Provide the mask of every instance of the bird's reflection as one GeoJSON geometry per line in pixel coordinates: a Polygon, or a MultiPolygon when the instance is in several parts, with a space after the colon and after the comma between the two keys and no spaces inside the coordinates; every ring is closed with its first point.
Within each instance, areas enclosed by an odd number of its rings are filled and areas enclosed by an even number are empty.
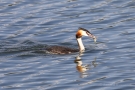
{"type": "Polygon", "coordinates": [[[87,71],[89,69],[89,65],[83,65],[83,64],[81,60],[75,60],[74,62],[76,63],[76,67],[77,71],[82,73],[87,71]]]}
{"type": "Polygon", "coordinates": [[[89,70],[93,67],[96,67],[97,66],[96,59],[96,57],[91,63],[87,64],[84,65],[81,59],[81,54],[80,54],[75,58],[74,63],[76,63],[76,68],[78,72],[79,72],[81,76],[79,77],[83,78],[88,76],[88,74],[87,70],[89,70]]]}

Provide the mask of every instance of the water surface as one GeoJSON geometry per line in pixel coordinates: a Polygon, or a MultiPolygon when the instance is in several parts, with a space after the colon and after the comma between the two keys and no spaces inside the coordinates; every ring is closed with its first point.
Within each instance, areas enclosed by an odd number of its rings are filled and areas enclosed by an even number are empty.
{"type": "Polygon", "coordinates": [[[1,0],[0,3],[0,90],[90,90],[133,90],[135,87],[135,69],[135,47],[134,49],[135,41],[135,32],[134,28],[135,18],[135,0],[70,0],[62,0],[64,1],[56,0],[1,0]],[[82,27],[87,29],[97,37],[97,44],[94,43],[93,40],[87,37],[83,37],[83,42],[87,50],[79,57],[83,64],[83,66],[87,66],[89,68],[84,72],[80,72],[76,69],[76,65],[75,60],[77,60],[78,53],[76,53],[65,55],[54,55],[41,52],[47,45],[59,45],[71,47],[78,48],[75,36],[78,27],[82,27]]]}

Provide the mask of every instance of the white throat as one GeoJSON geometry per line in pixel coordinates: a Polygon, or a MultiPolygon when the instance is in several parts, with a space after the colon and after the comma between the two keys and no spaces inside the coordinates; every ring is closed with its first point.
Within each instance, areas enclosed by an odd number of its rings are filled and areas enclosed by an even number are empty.
{"type": "Polygon", "coordinates": [[[77,40],[79,47],[79,51],[82,52],[86,49],[85,48],[82,42],[82,39],[81,38],[77,38],[77,40]]]}

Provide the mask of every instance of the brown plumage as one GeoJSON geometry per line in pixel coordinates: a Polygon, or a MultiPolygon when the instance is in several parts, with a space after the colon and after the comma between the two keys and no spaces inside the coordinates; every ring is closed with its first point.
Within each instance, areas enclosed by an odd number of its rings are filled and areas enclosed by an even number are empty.
{"type": "Polygon", "coordinates": [[[51,46],[46,49],[46,50],[52,53],[53,54],[69,54],[74,52],[78,52],[79,50],[80,49],[75,49],[67,47],[59,46],[51,46]]]}

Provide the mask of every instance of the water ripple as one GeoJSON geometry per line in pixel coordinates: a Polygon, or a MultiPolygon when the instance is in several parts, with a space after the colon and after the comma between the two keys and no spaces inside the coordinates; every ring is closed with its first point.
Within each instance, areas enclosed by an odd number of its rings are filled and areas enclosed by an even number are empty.
{"type": "Polygon", "coordinates": [[[126,1],[126,0],[89,0],[64,0],[66,1],[54,0],[47,1],[41,0],[1,0],[0,3],[0,68],[0,90],[6,90],[10,89],[15,90],[15,89],[24,90],[53,90],[51,89],[60,90],[68,90],[75,89],[80,90],[95,89],[99,90],[103,89],[107,89],[111,90],[118,89],[125,90],[129,89],[134,90],[134,85],[135,63],[134,61],[135,57],[134,46],[135,34],[134,30],[135,16],[134,9],[135,1],[131,0],[126,1]],[[78,27],[83,27],[87,29],[97,37],[97,43],[95,44],[91,39],[83,37],[83,42],[86,48],[86,52],[79,56],[78,53],[67,55],[53,55],[45,53],[44,50],[46,46],[53,45],[61,45],[65,46],[78,48],[75,36],[78,27]],[[77,68],[77,61],[82,62],[82,65],[77,68]],[[88,68],[83,72],[79,71],[81,68],[88,68]],[[78,56],[80,57],[78,60],[78,56]]]}

